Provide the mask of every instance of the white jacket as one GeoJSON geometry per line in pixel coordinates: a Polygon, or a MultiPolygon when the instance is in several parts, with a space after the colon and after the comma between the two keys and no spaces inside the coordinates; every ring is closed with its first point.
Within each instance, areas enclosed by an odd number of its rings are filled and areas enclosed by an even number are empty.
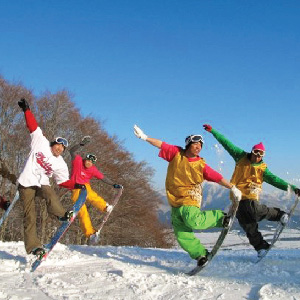
{"type": "Polygon", "coordinates": [[[31,138],[31,149],[30,153],[23,170],[19,177],[18,181],[22,186],[26,187],[33,186],[50,185],[49,179],[53,176],[57,184],[63,183],[69,179],[69,173],[67,165],[62,156],[55,157],[52,153],[51,148],[48,139],[44,136],[39,126],[35,131],[30,134],[31,138]]]}

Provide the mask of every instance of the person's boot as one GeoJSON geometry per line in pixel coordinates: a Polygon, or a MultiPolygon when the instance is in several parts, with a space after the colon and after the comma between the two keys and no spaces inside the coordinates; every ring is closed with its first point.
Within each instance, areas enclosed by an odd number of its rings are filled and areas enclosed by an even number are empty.
{"type": "Polygon", "coordinates": [[[268,242],[264,241],[263,242],[263,243],[260,248],[261,249],[257,250],[257,255],[259,259],[262,255],[263,257],[266,251],[267,252],[270,246],[270,244],[268,242]]]}
{"type": "Polygon", "coordinates": [[[229,216],[226,214],[225,213],[222,221],[222,224],[223,228],[227,228],[230,227],[232,219],[231,216],[229,216]]]}
{"type": "Polygon", "coordinates": [[[40,259],[42,259],[42,257],[46,254],[46,250],[44,248],[36,247],[38,248],[34,248],[31,252],[31,254],[35,255],[36,256],[40,259]]]}
{"type": "Polygon", "coordinates": [[[63,217],[58,217],[59,221],[64,222],[69,222],[73,216],[74,212],[71,210],[69,211],[67,211],[63,217]]]}
{"type": "Polygon", "coordinates": [[[207,254],[205,256],[201,256],[197,258],[197,265],[201,267],[204,267],[208,262],[208,255],[209,255],[207,251],[207,254]]]}
{"type": "Polygon", "coordinates": [[[280,219],[280,223],[284,226],[288,223],[289,219],[289,215],[287,213],[283,213],[280,219]]]}

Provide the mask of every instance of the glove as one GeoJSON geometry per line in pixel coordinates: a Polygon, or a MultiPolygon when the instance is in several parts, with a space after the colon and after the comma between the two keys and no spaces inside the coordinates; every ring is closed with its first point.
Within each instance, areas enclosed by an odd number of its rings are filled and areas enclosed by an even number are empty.
{"type": "Polygon", "coordinates": [[[0,208],[6,211],[10,205],[10,201],[6,200],[4,197],[0,196],[0,208]]]}
{"type": "Polygon", "coordinates": [[[297,196],[300,196],[300,189],[296,188],[294,191],[297,196]]]}
{"type": "Polygon", "coordinates": [[[5,202],[3,207],[5,208],[2,208],[6,211],[9,207],[11,203],[9,202],[11,201],[7,201],[5,202]]]}
{"type": "Polygon", "coordinates": [[[85,185],[83,184],[75,183],[74,188],[75,189],[86,189],[85,185]]]}
{"type": "Polygon", "coordinates": [[[123,186],[118,184],[114,184],[113,187],[117,189],[122,188],[123,188],[123,186]]]}
{"type": "Polygon", "coordinates": [[[113,209],[113,206],[108,204],[107,204],[106,208],[106,212],[110,213],[113,209]]]}
{"type": "Polygon", "coordinates": [[[136,125],[134,125],[134,134],[139,138],[143,140],[145,140],[149,137],[136,125]]]}
{"type": "Polygon", "coordinates": [[[203,127],[206,131],[211,132],[212,128],[212,126],[208,124],[204,124],[203,127]]]}
{"type": "Polygon", "coordinates": [[[235,187],[237,186],[233,186],[231,189],[231,191],[233,195],[235,201],[239,202],[241,199],[242,195],[241,191],[237,188],[235,187]]]}
{"type": "Polygon", "coordinates": [[[23,112],[27,111],[29,108],[30,110],[28,102],[23,98],[19,101],[18,102],[19,107],[23,110],[23,112]]]}
{"type": "Polygon", "coordinates": [[[80,144],[80,146],[83,146],[90,142],[91,138],[90,136],[84,136],[81,141],[80,144]]]}

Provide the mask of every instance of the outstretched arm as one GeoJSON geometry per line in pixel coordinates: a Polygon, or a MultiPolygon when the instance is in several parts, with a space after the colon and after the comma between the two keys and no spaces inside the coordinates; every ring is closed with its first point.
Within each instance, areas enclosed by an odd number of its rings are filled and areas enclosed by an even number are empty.
{"type": "Polygon", "coordinates": [[[230,189],[234,186],[224,178],[222,178],[218,183],[218,184],[227,188],[230,189]]]}
{"type": "Polygon", "coordinates": [[[297,196],[300,196],[300,190],[294,185],[292,185],[288,183],[274,174],[267,168],[264,173],[263,178],[264,181],[277,188],[283,190],[287,191],[289,186],[290,186],[297,196]]]}
{"type": "Polygon", "coordinates": [[[79,144],[73,146],[69,151],[70,151],[71,158],[73,161],[75,157],[78,153],[81,146],[82,147],[86,145],[86,144],[90,142],[91,137],[89,136],[84,136],[79,144]]]}
{"type": "Polygon", "coordinates": [[[162,141],[158,139],[152,138],[147,137],[146,141],[152,145],[160,149],[162,144],[162,141]]]}
{"type": "Polygon", "coordinates": [[[101,180],[105,183],[114,187],[115,188],[123,188],[123,186],[119,184],[114,183],[113,181],[106,177],[103,177],[101,180]]]}
{"type": "Polygon", "coordinates": [[[59,184],[60,187],[65,188],[70,190],[74,189],[75,182],[74,184],[73,180],[70,179],[64,182],[59,184]]]}
{"type": "Polygon", "coordinates": [[[246,153],[245,151],[236,146],[225,137],[216,130],[212,128],[212,126],[208,124],[204,124],[203,126],[205,130],[213,134],[213,135],[217,140],[225,149],[233,158],[235,161],[236,162],[240,160],[246,153]]]}
{"type": "Polygon", "coordinates": [[[239,202],[241,200],[242,196],[242,194],[240,190],[234,185],[233,185],[224,178],[223,177],[219,183],[221,185],[231,190],[232,195],[235,201],[239,202]]]}
{"type": "Polygon", "coordinates": [[[139,138],[146,141],[152,145],[160,149],[162,144],[162,141],[158,139],[148,137],[137,125],[134,125],[134,134],[139,138]]]}

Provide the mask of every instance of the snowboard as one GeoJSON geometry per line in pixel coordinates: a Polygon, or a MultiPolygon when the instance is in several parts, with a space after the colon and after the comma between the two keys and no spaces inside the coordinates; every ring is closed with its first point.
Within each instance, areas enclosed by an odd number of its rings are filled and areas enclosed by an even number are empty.
{"type": "MultiPolygon", "coordinates": [[[[100,225],[97,230],[93,239],[89,241],[89,245],[94,245],[98,243],[100,239],[100,235],[101,229],[102,229],[104,225],[107,221],[112,211],[110,211],[111,212],[106,212],[106,213],[103,219],[102,220],[100,225]]],[[[123,191],[123,187],[121,188],[119,188],[119,190],[117,194],[115,195],[113,199],[110,203],[113,207],[113,210],[115,206],[118,202],[121,196],[123,191]]]]}
{"type": "Polygon", "coordinates": [[[5,221],[9,214],[12,209],[17,201],[19,200],[19,191],[17,191],[13,200],[6,211],[5,212],[2,216],[0,220],[0,227],[1,227],[4,221],[5,221]]]}
{"type": "Polygon", "coordinates": [[[60,239],[68,229],[76,217],[79,211],[85,202],[86,200],[87,195],[87,191],[84,189],[82,189],[80,195],[78,199],[75,203],[72,208],[73,214],[72,218],[68,221],[63,221],[59,228],[57,230],[52,238],[48,244],[44,245],[45,253],[45,254],[37,258],[33,263],[31,267],[31,272],[35,271],[40,264],[47,258],[49,254],[53,249],[60,239]]]}
{"type": "Polygon", "coordinates": [[[227,227],[223,228],[214,246],[211,251],[208,255],[207,258],[208,260],[206,264],[202,266],[197,266],[186,274],[190,276],[192,276],[198,273],[206,267],[211,261],[217,253],[224,241],[226,236],[230,230],[233,224],[236,214],[239,204],[239,202],[233,202],[229,209],[228,214],[230,217],[229,225],[227,227]]]}
{"type": "Polygon", "coordinates": [[[297,206],[299,202],[299,197],[296,197],[296,199],[293,205],[288,213],[288,220],[286,224],[284,225],[282,225],[279,221],[279,224],[278,224],[269,247],[259,258],[258,256],[256,263],[260,262],[268,253],[273,247],[279,238],[282,232],[285,228],[289,222],[292,215],[293,215],[294,211],[297,206]]]}

